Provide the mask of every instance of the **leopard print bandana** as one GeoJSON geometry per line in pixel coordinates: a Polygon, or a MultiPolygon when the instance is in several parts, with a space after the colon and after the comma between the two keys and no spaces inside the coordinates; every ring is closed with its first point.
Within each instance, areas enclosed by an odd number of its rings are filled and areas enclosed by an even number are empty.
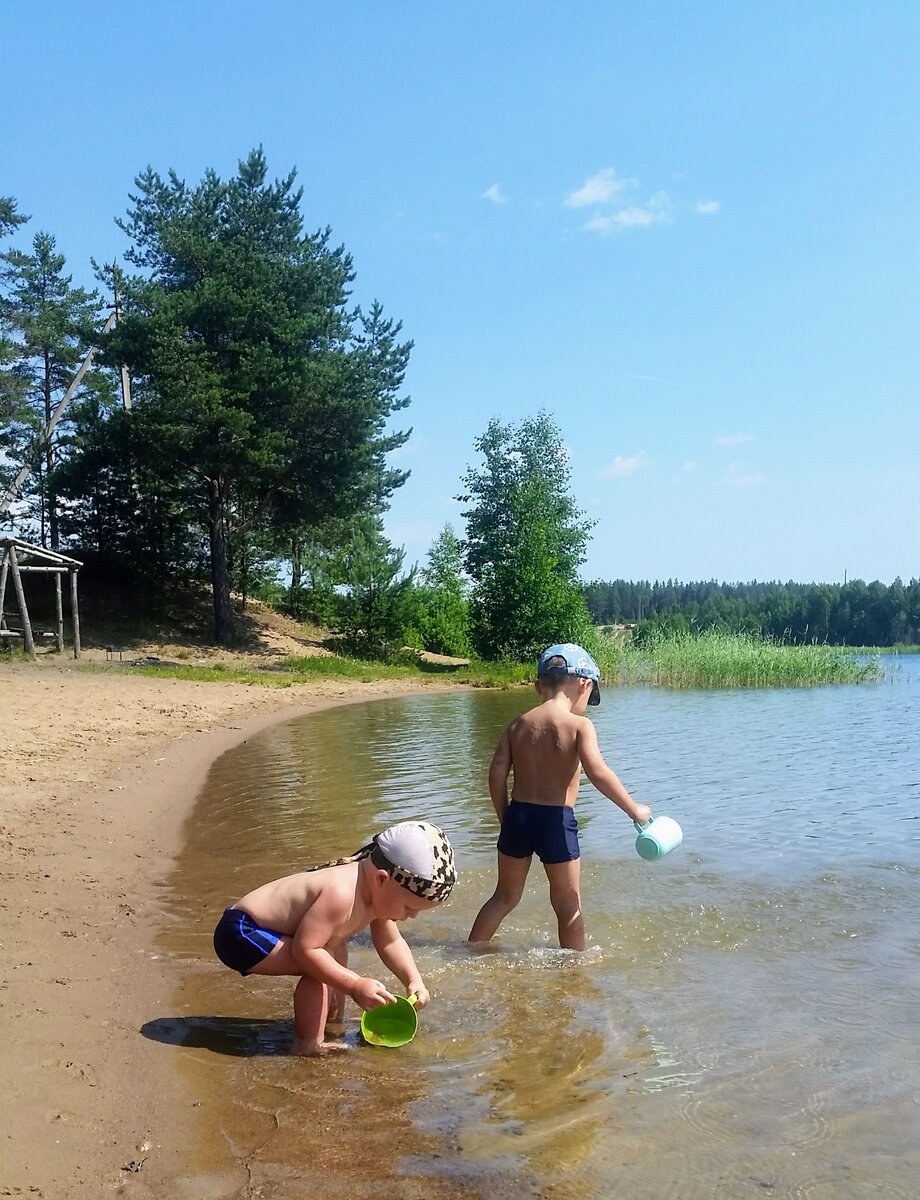
{"type": "Polygon", "coordinates": [[[440,903],[446,900],[451,893],[457,878],[452,847],[447,837],[440,828],[428,822],[406,822],[407,826],[416,825],[427,837],[430,846],[432,859],[431,878],[417,873],[391,860],[378,843],[378,839],[400,827],[394,827],[379,835],[351,855],[305,869],[310,871],[319,870],[334,866],[347,865],[369,857],[375,866],[387,872],[395,882],[417,896],[440,903]]]}

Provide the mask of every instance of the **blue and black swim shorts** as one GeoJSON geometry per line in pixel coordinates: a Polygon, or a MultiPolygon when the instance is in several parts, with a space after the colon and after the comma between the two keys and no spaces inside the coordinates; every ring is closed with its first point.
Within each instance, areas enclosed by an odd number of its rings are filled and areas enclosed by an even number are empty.
{"type": "Polygon", "coordinates": [[[499,852],[513,858],[526,858],[536,853],[543,863],[551,865],[578,859],[580,855],[577,820],[573,808],[561,805],[537,804],[512,800],[506,810],[497,846],[499,852]]]}
{"type": "Polygon", "coordinates": [[[261,928],[247,912],[232,907],[225,910],[216,927],[213,937],[213,945],[218,958],[228,967],[245,976],[260,962],[264,959],[281,940],[282,935],[274,931],[261,928]]]}

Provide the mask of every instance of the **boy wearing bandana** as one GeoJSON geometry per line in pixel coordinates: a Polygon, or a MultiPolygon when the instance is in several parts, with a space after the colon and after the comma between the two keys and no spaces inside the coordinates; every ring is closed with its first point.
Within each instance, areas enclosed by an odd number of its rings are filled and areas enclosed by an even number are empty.
{"type": "Polygon", "coordinates": [[[369,927],[373,944],[384,965],[403,983],[407,995],[414,993],[421,1007],[431,998],[397,923],[432,909],[448,898],[456,879],[452,848],[442,830],[426,821],[410,821],[390,827],[352,855],[269,882],[244,895],[224,912],[214,933],[214,947],[219,960],[242,975],[299,975],[294,994],[294,1054],[317,1057],[346,1046],[325,1040],[326,1020],[341,1019],[345,996],[351,996],[364,1011],[393,1002],[395,998],[381,981],[356,974],[348,968],[347,939],[358,931],[369,927]]]}

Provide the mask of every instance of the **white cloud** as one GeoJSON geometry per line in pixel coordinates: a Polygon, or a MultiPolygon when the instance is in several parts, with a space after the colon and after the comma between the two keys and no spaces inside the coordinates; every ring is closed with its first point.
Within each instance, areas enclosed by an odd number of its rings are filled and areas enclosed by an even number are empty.
{"type": "Polygon", "coordinates": [[[628,187],[634,185],[636,181],[619,177],[614,168],[608,166],[586,180],[582,187],[568,194],[565,200],[565,206],[577,208],[614,203],[620,194],[628,187]]]}
{"type": "Polygon", "coordinates": [[[695,207],[697,212],[704,215],[714,215],[720,212],[721,208],[721,202],[716,200],[701,200],[696,202],[695,207]]]}
{"type": "Polygon", "coordinates": [[[761,474],[752,472],[746,465],[740,462],[732,462],[726,469],[722,482],[727,486],[738,488],[749,488],[759,486],[765,481],[761,474]]]}
{"type": "Polygon", "coordinates": [[[627,206],[609,214],[596,214],[582,226],[584,231],[600,233],[606,235],[623,230],[648,227],[656,224],[671,222],[673,208],[670,198],[666,192],[658,192],[644,204],[627,206]]]}
{"type": "Polygon", "coordinates": [[[603,476],[619,478],[628,476],[648,465],[649,460],[646,451],[642,451],[630,457],[616,456],[610,466],[603,472],[603,476]]]}
{"type": "Polygon", "coordinates": [[[716,437],[715,444],[722,447],[732,447],[744,443],[749,442],[753,440],[753,435],[746,433],[735,433],[716,437]]]}
{"type": "Polygon", "coordinates": [[[481,198],[488,200],[496,204],[501,205],[508,202],[509,197],[503,193],[500,183],[495,183],[482,193],[481,198]]]}

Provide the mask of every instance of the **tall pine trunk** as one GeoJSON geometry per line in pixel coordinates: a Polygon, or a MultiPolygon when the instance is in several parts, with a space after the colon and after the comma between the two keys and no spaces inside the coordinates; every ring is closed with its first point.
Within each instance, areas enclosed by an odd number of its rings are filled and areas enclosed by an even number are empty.
{"type": "Polygon", "coordinates": [[[235,628],[231,605],[224,510],[224,502],[220,479],[215,479],[210,482],[209,507],[209,528],[215,640],[222,645],[232,645],[235,641],[235,628]]]}

